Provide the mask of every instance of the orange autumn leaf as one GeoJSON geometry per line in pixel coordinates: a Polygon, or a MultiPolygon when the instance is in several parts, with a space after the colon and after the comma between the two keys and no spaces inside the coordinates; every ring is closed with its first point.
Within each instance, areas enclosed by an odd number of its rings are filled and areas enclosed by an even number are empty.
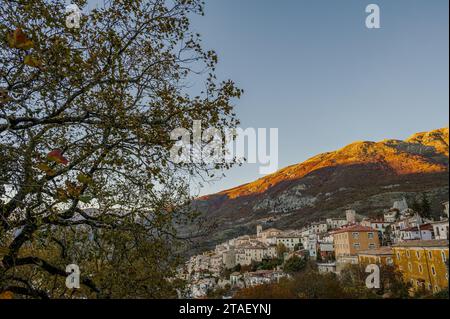
{"type": "Polygon", "coordinates": [[[34,47],[34,45],[33,41],[29,39],[22,29],[18,28],[12,32],[8,33],[7,38],[9,47],[12,48],[20,49],[24,50],[28,50],[34,47]]]}
{"type": "Polygon", "coordinates": [[[13,299],[14,296],[12,292],[8,291],[7,291],[0,293],[0,299],[6,300],[13,299]]]}
{"type": "Polygon", "coordinates": [[[68,164],[68,160],[62,155],[62,151],[58,149],[52,151],[47,154],[47,159],[54,162],[61,164],[67,165],[68,164]]]}

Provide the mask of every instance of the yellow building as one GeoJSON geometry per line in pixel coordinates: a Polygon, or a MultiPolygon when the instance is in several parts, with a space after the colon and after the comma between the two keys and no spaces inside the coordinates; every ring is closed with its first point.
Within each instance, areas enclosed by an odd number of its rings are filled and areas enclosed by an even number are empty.
{"type": "Polygon", "coordinates": [[[380,248],[363,251],[358,252],[358,260],[360,264],[364,264],[364,265],[368,264],[389,265],[393,265],[393,251],[391,247],[380,247],[380,248]]]}
{"type": "Polygon", "coordinates": [[[394,263],[402,273],[405,281],[411,283],[414,290],[424,289],[434,293],[448,287],[448,270],[449,244],[448,240],[416,240],[399,243],[393,246],[394,259],[394,263]]]}
{"type": "Polygon", "coordinates": [[[332,233],[334,242],[336,258],[352,256],[357,256],[358,252],[363,251],[375,249],[380,248],[378,232],[375,230],[369,227],[358,225],[353,225],[336,231],[332,233]]]}

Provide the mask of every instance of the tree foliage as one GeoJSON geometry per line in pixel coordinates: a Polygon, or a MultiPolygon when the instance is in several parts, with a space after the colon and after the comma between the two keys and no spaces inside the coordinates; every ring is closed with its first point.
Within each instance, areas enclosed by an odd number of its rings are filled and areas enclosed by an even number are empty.
{"type": "Polygon", "coordinates": [[[286,261],[283,267],[283,270],[288,273],[294,273],[299,272],[305,268],[306,264],[306,263],[305,259],[303,259],[297,256],[293,256],[286,261]]]}
{"type": "Polygon", "coordinates": [[[381,269],[381,289],[368,289],[365,284],[365,280],[367,276],[362,265],[350,265],[343,270],[339,276],[333,273],[319,273],[316,268],[307,263],[301,271],[294,274],[292,278],[282,280],[278,283],[264,285],[243,289],[235,293],[235,298],[260,299],[276,299],[280,298],[299,299],[368,299],[391,298],[409,298],[409,286],[403,282],[401,274],[391,266],[383,266],[381,269]]]}
{"type": "Polygon", "coordinates": [[[89,12],[86,0],[73,1],[84,11],[79,29],[67,29],[64,2],[43,0],[0,1],[0,259],[0,292],[9,291],[19,296],[38,297],[172,297],[178,282],[172,280],[177,261],[175,248],[186,238],[177,234],[177,226],[193,221],[197,215],[185,209],[190,197],[188,181],[183,176],[194,174],[208,177],[214,169],[229,166],[221,163],[213,167],[202,164],[180,166],[172,162],[169,151],[173,143],[169,132],[180,127],[190,128],[193,120],[200,120],[214,128],[234,127],[238,123],[233,112],[232,100],[240,97],[242,91],[230,80],[221,82],[216,79],[215,68],[218,61],[216,53],[202,49],[199,35],[190,30],[189,14],[203,14],[203,3],[199,0],[125,0],[110,1],[89,12]],[[69,262],[80,265],[82,289],[70,292],[64,287],[65,267],[69,262]]]}

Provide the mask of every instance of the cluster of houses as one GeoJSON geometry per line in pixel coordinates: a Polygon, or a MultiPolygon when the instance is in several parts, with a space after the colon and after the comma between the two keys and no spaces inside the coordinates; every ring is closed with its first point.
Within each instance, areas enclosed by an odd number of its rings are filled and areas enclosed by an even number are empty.
{"type": "Polygon", "coordinates": [[[214,250],[190,258],[178,273],[189,282],[187,293],[183,297],[199,298],[218,288],[231,287],[241,288],[275,282],[290,275],[283,272],[279,266],[272,270],[256,271],[235,271],[230,274],[224,270],[234,270],[267,260],[279,259],[281,250],[283,259],[287,260],[295,255],[315,260],[319,271],[338,273],[349,264],[374,263],[382,265],[395,265],[403,274],[405,280],[410,282],[414,288],[422,288],[437,292],[448,286],[448,270],[449,202],[444,203],[444,218],[438,221],[429,220],[421,216],[408,207],[406,200],[403,199],[394,203],[393,207],[385,212],[381,220],[360,217],[354,210],[347,210],[344,218],[331,218],[313,223],[299,230],[281,230],[273,228],[264,229],[260,224],[256,228],[256,234],[237,237],[216,246],[214,250]],[[224,274],[230,277],[225,278],[224,274]]]}

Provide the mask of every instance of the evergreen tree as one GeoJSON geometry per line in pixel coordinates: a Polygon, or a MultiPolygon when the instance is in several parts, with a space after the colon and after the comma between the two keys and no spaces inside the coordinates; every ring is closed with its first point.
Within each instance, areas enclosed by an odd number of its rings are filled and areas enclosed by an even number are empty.
{"type": "Polygon", "coordinates": [[[317,262],[321,262],[323,261],[320,248],[318,248],[317,253],[316,260],[317,262]]]}
{"type": "Polygon", "coordinates": [[[431,205],[425,193],[423,193],[422,196],[421,206],[421,210],[420,213],[422,217],[427,218],[431,218],[431,205]]]}

